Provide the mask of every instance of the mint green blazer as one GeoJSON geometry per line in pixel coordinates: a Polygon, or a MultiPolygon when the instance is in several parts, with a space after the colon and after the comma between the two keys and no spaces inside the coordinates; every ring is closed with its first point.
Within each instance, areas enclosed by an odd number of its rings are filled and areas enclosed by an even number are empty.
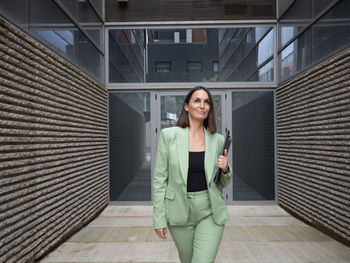
{"type": "MultiPolygon", "coordinates": [[[[162,129],[159,140],[154,174],[153,187],[153,229],[165,228],[168,224],[173,225],[184,225],[188,221],[189,213],[189,207],[187,199],[187,180],[189,160],[189,141],[188,128],[174,127],[162,129]]],[[[214,135],[205,129],[205,158],[204,163],[205,173],[211,205],[214,220],[217,224],[222,225],[229,222],[229,217],[222,193],[215,184],[213,180],[218,170],[216,163],[218,158],[222,153],[222,149],[224,144],[224,136],[216,133],[214,135]]],[[[221,172],[218,182],[218,186],[222,188],[228,185],[231,178],[232,172],[230,164],[228,173],[221,172]]]]}

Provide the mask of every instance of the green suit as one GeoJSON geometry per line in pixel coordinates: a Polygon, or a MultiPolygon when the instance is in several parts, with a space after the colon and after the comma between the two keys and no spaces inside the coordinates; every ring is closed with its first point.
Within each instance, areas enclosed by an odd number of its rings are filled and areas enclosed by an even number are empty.
{"type": "MultiPolygon", "coordinates": [[[[173,127],[162,130],[160,135],[153,182],[154,191],[153,198],[153,229],[165,228],[169,224],[173,226],[181,226],[186,224],[189,219],[189,204],[187,196],[187,179],[189,160],[189,139],[188,128],[173,127]]],[[[213,134],[205,129],[205,154],[204,167],[213,219],[217,225],[223,225],[229,222],[229,217],[222,193],[215,184],[213,180],[218,170],[216,163],[218,158],[222,154],[222,150],[224,143],[224,137],[218,133],[213,134]]],[[[232,174],[230,165],[227,173],[221,172],[218,182],[218,186],[223,188],[229,183],[232,174]]]]}

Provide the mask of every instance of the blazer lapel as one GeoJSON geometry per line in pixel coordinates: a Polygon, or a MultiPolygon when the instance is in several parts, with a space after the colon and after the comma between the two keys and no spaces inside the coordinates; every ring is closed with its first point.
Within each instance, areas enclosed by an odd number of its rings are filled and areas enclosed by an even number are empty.
{"type": "MultiPolygon", "coordinates": [[[[188,170],[189,162],[189,141],[188,128],[180,128],[178,132],[176,137],[177,151],[177,155],[180,169],[185,185],[187,185],[188,170]]],[[[216,143],[215,138],[207,129],[204,129],[205,133],[205,158],[204,162],[205,174],[208,185],[211,180],[216,166],[216,157],[217,147],[216,143]]]]}
{"type": "Polygon", "coordinates": [[[208,186],[211,180],[214,173],[213,172],[216,166],[216,161],[217,163],[216,156],[217,148],[216,141],[213,139],[215,138],[207,129],[203,129],[205,130],[205,163],[204,161],[205,167],[205,173],[208,186]]]}
{"type": "Polygon", "coordinates": [[[180,170],[186,186],[187,184],[188,169],[189,161],[189,141],[188,128],[180,128],[177,133],[176,139],[177,149],[177,155],[179,163],[180,170]]]}

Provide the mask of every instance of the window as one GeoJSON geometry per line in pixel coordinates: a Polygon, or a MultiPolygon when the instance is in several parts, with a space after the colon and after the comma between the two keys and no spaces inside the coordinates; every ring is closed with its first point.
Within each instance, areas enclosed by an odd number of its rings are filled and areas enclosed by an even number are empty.
{"type": "Polygon", "coordinates": [[[156,62],[156,72],[161,73],[166,73],[171,72],[171,62],[156,62]]]}
{"type": "Polygon", "coordinates": [[[219,71],[219,62],[218,61],[214,61],[213,64],[213,72],[218,73],[219,71]]]}
{"type": "Polygon", "coordinates": [[[197,62],[191,61],[193,62],[187,62],[187,72],[191,73],[195,73],[202,72],[202,62],[197,62]]]}
{"type": "Polygon", "coordinates": [[[260,27],[212,28],[142,29],[133,30],[109,29],[109,75],[109,81],[115,83],[125,82],[129,83],[196,82],[218,81],[222,82],[239,81],[265,81],[274,75],[269,73],[267,77],[260,78],[260,69],[273,60],[274,36],[274,28],[270,26],[258,26],[260,27]],[[130,63],[133,74],[118,71],[118,64],[130,63]],[[130,33],[136,31],[143,36],[139,38],[136,33],[130,33]],[[119,35],[114,33],[121,31],[119,35]],[[134,42],[132,34],[135,38],[134,42]]]}

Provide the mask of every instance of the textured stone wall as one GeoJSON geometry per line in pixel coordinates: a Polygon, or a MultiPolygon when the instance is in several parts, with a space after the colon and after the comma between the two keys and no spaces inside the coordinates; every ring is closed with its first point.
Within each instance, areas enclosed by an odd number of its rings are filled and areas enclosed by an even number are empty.
{"type": "Polygon", "coordinates": [[[280,205],[293,214],[345,243],[350,244],[350,49],[314,67],[286,83],[277,89],[277,119],[278,141],[278,197],[280,205]]]}
{"type": "Polygon", "coordinates": [[[108,204],[107,115],[107,91],[86,75],[22,32],[0,19],[0,183],[0,262],[30,262],[45,254],[52,248],[95,217],[108,204]]]}

